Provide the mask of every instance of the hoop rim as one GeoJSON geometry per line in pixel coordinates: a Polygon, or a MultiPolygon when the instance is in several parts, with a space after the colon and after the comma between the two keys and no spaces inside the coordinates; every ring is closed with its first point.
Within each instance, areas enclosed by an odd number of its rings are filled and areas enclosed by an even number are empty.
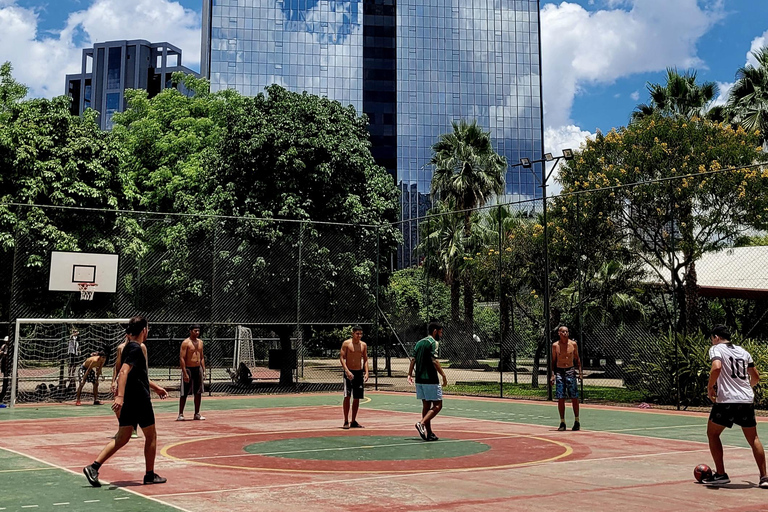
{"type": "Polygon", "coordinates": [[[76,282],[77,285],[81,291],[87,290],[90,287],[98,287],[98,283],[88,282],[76,282]]]}

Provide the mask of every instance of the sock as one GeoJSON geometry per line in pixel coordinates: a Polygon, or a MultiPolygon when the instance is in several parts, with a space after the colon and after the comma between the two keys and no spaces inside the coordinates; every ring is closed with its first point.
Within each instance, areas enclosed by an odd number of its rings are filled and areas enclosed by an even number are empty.
{"type": "Polygon", "coordinates": [[[579,422],[579,416],[575,416],[575,421],[578,422],[579,422]]]}
{"type": "Polygon", "coordinates": [[[99,470],[102,465],[102,464],[96,461],[94,461],[92,465],[92,466],[96,471],[100,471],[99,470]]]}
{"type": "Polygon", "coordinates": [[[564,416],[561,416],[560,418],[560,422],[563,423],[565,423],[565,419],[564,416]]]}

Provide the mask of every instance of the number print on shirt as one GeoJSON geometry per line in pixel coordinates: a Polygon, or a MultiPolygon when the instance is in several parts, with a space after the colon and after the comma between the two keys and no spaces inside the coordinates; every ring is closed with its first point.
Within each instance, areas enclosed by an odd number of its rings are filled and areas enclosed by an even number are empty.
{"type": "Polygon", "coordinates": [[[747,379],[747,365],[745,360],[738,358],[734,360],[732,357],[729,357],[731,369],[731,378],[737,378],[745,380],[747,379]]]}

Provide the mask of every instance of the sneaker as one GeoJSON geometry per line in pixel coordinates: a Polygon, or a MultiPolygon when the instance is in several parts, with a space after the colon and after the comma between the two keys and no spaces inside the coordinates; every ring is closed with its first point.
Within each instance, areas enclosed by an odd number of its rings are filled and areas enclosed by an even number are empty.
{"type": "Polygon", "coordinates": [[[365,428],[357,422],[358,421],[352,421],[350,425],[350,428],[365,428]]]}
{"type": "Polygon", "coordinates": [[[715,486],[724,485],[730,483],[730,480],[727,473],[722,474],[714,473],[711,477],[702,479],[702,483],[706,485],[715,486]]]}
{"type": "Polygon", "coordinates": [[[176,420],[177,421],[185,421],[185,419],[183,415],[184,414],[179,414],[176,420]]]}
{"type": "Polygon", "coordinates": [[[81,406],[81,401],[79,400],[77,400],[75,404],[77,406],[81,406]]]}
{"type": "Polygon", "coordinates": [[[132,435],[131,433],[131,438],[136,439],[134,438],[138,438],[138,435],[136,430],[133,430],[132,435]]]}
{"type": "Polygon", "coordinates": [[[575,421],[572,427],[572,431],[579,431],[580,429],[580,423],[577,421],[575,421]]]}
{"type": "Polygon", "coordinates": [[[565,431],[567,428],[565,423],[563,422],[561,422],[558,429],[556,430],[561,431],[565,431]]]}
{"type": "Polygon", "coordinates": [[[102,487],[98,479],[98,470],[94,469],[92,465],[89,465],[83,468],[83,472],[91,486],[96,487],[102,487]]]}
{"type": "Polygon", "coordinates": [[[342,428],[345,429],[349,429],[350,427],[349,422],[347,421],[345,421],[342,428]]]}
{"type": "Polygon", "coordinates": [[[428,435],[426,440],[429,441],[437,441],[440,439],[433,433],[432,433],[428,435]]]}
{"type": "Polygon", "coordinates": [[[764,476],[763,478],[762,476],[758,485],[761,488],[768,488],[768,476],[764,476]]]}
{"type": "Polygon", "coordinates": [[[205,417],[198,413],[194,415],[193,419],[196,420],[205,420],[205,417]]]}
{"type": "Polygon", "coordinates": [[[102,405],[102,402],[100,401],[95,401],[94,400],[93,405],[98,406],[102,405]]]}
{"type": "Polygon", "coordinates": [[[143,484],[159,484],[166,483],[167,479],[160,476],[153,472],[145,474],[143,481],[143,484]]]}
{"type": "Polygon", "coordinates": [[[422,424],[421,422],[416,422],[415,426],[421,438],[426,441],[427,439],[427,433],[425,428],[422,424]]]}

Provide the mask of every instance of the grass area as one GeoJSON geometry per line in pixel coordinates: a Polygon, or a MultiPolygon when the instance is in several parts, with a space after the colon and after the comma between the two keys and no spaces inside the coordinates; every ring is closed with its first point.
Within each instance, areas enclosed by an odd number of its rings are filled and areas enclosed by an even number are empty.
{"type": "MultiPolygon", "coordinates": [[[[616,402],[643,402],[643,394],[637,391],[633,391],[622,388],[604,386],[584,385],[584,399],[616,402]]],[[[500,396],[499,383],[491,382],[458,382],[446,387],[445,391],[449,393],[492,396],[500,396]]],[[[532,388],[530,384],[517,384],[504,382],[503,387],[503,397],[537,398],[547,398],[547,384],[543,383],[537,388],[532,388]]]]}

